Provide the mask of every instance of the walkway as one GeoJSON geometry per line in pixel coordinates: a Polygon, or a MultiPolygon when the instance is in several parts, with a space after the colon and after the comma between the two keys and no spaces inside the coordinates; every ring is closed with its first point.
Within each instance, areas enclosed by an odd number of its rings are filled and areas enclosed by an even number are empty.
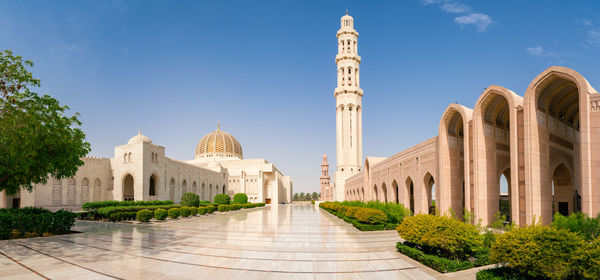
{"type": "Polygon", "coordinates": [[[192,279],[429,279],[441,276],[395,251],[395,245],[399,238],[395,231],[377,232],[360,232],[341,220],[310,205],[283,205],[275,208],[267,207],[206,216],[187,218],[151,225],[136,225],[89,222],[78,222],[75,229],[85,233],[41,238],[0,241],[0,279],[192,279]]]}

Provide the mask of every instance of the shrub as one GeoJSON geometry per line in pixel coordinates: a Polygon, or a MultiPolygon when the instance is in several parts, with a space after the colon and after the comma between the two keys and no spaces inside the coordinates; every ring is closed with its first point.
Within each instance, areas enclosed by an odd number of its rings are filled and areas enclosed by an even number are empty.
{"type": "Polygon", "coordinates": [[[475,226],[459,221],[453,219],[449,217],[420,214],[415,216],[405,218],[401,224],[396,228],[403,239],[420,247],[426,252],[434,252],[439,251],[438,254],[445,257],[455,259],[465,259],[473,254],[474,250],[483,244],[478,230],[475,226]]]}
{"type": "Polygon", "coordinates": [[[248,202],[248,198],[246,194],[244,193],[238,193],[234,195],[233,200],[234,203],[242,204],[246,204],[248,202]]]}
{"type": "Polygon", "coordinates": [[[231,209],[229,210],[238,210],[242,209],[242,205],[240,204],[231,204],[230,207],[231,209]]]}
{"type": "Polygon", "coordinates": [[[177,208],[181,207],[181,205],[175,204],[176,205],[170,204],[172,205],[162,205],[140,206],[116,206],[104,207],[97,210],[98,217],[99,216],[105,218],[110,216],[112,213],[123,212],[136,212],[143,209],[154,210],[159,208],[168,209],[173,208],[177,208]]]}
{"type": "Polygon", "coordinates": [[[198,213],[198,207],[189,207],[190,211],[190,215],[192,216],[196,216],[198,213]]]}
{"type": "Polygon", "coordinates": [[[113,200],[109,201],[87,202],[82,205],[82,210],[96,210],[100,208],[115,206],[140,206],[163,205],[168,205],[173,204],[173,201],[168,200],[162,201],[116,201],[113,200]]]}
{"type": "Polygon", "coordinates": [[[207,210],[207,207],[199,207],[197,208],[198,212],[199,215],[203,215],[206,214],[207,210]]]}
{"type": "Polygon", "coordinates": [[[212,214],[216,209],[216,207],[211,205],[210,205],[206,207],[207,212],[205,213],[209,214],[212,214]]]}
{"type": "Polygon", "coordinates": [[[184,206],[179,209],[180,211],[180,216],[183,217],[187,217],[191,214],[191,210],[187,207],[184,206]]]}
{"type": "Polygon", "coordinates": [[[576,268],[573,256],[576,252],[583,244],[583,238],[577,234],[563,229],[559,229],[537,225],[533,225],[525,227],[521,227],[497,236],[496,240],[492,245],[490,255],[490,259],[495,262],[500,262],[522,274],[526,274],[532,277],[542,277],[554,279],[564,279],[572,276],[576,274],[576,268]]]}
{"type": "Polygon", "coordinates": [[[168,214],[167,210],[163,209],[157,209],[154,211],[154,215],[157,220],[165,220],[167,218],[168,214]]]}
{"type": "Polygon", "coordinates": [[[591,218],[584,214],[580,213],[571,214],[567,217],[562,215],[557,212],[554,216],[554,220],[551,224],[551,227],[559,229],[566,229],[572,232],[582,235],[585,239],[590,240],[600,237],[600,215],[596,218],[591,218]]]}
{"type": "Polygon", "coordinates": [[[368,224],[382,224],[386,222],[387,222],[387,216],[382,211],[375,209],[368,208],[365,208],[355,211],[354,215],[358,221],[368,224]]]}
{"type": "Polygon", "coordinates": [[[376,209],[383,212],[387,215],[389,223],[400,223],[404,218],[412,215],[412,212],[401,203],[393,203],[391,202],[385,203],[377,201],[370,201],[366,203],[359,201],[345,201],[340,203],[341,205],[348,206],[362,207],[376,209]]]}
{"type": "Polygon", "coordinates": [[[218,206],[218,211],[221,212],[229,211],[231,210],[229,206],[230,205],[225,205],[223,204],[218,206]]]}
{"type": "Polygon", "coordinates": [[[168,210],[168,216],[173,219],[177,219],[180,215],[180,211],[179,208],[172,208],[168,210]]]}
{"type": "Polygon", "coordinates": [[[214,198],[214,203],[217,204],[229,204],[231,199],[228,194],[217,194],[214,198]]]}
{"type": "Polygon", "coordinates": [[[472,268],[473,264],[468,261],[464,261],[452,260],[441,257],[431,254],[427,254],[420,250],[408,245],[398,241],[397,248],[399,252],[410,257],[411,258],[416,260],[423,264],[428,266],[442,273],[451,272],[472,268]]]}
{"type": "Polygon", "coordinates": [[[118,212],[110,214],[109,219],[110,221],[115,222],[123,221],[128,220],[132,220],[136,219],[137,213],[138,212],[118,212]]]}
{"type": "Polygon", "coordinates": [[[355,216],[356,212],[360,210],[361,208],[362,207],[350,206],[346,209],[345,215],[350,218],[356,218],[355,216]]]}
{"type": "Polygon", "coordinates": [[[143,210],[139,210],[136,215],[137,220],[141,222],[148,222],[153,216],[153,211],[144,209],[143,210]]]}
{"type": "Polygon", "coordinates": [[[507,267],[497,267],[493,268],[487,269],[477,272],[476,277],[477,280],[525,280],[529,279],[526,276],[520,275],[511,269],[507,267]]]}
{"type": "Polygon", "coordinates": [[[184,206],[191,207],[198,207],[200,203],[200,199],[198,194],[187,192],[189,193],[184,193],[182,196],[180,204],[184,206]]]}
{"type": "Polygon", "coordinates": [[[591,242],[586,244],[579,249],[575,255],[575,262],[577,266],[578,272],[585,277],[591,279],[600,279],[600,237],[591,242]]]}

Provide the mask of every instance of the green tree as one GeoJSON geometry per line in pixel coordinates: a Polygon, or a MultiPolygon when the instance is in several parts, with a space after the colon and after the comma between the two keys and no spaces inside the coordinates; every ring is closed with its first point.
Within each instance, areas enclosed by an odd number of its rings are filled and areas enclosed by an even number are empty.
{"type": "Polygon", "coordinates": [[[304,201],[305,199],[305,194],[306,193],[302,192],[300,194],[299,200],[300,198],[300,201],[304,201]]]}
{"type": "Polygon", "coordinates": [[[69,107],[60,104],[59,101],[47,95],[38,95],[29,88],[40,87],[40,80],[34,78],[32,73],[25,68],[34,66],[32,61],[23,60],[21,56],[14,56],[11,50],[0,51],[0,191],[5,191],[10,195],[18,192],[21,188],[31,191],[34,184],[45,184],[50,175],[58,179],[66,178],[74,176],[79,166],[83,165],[81,158],[90,151],[90,144],[86,142],[84,133],[77,127],[81,125],[78,112],[68,117],[69,107]]]}
{"type": "Polygon", "coordinates": [[[317,192],[313,192],[312,195],[312,200],[318,200],[320,196],[319,195],[317,192]]]}
{"type": "Polygon", "coordinates": [[[310,193],[306,193],[305,197],[305,201],[309,201],[313,198],[312,197],[310,193]]]}
{"type": "Polygon", "coordinates": [[[295,193],[293,197],[293,201],[298,201],[299,199],[299,194],[297,193],[295,193]]]}

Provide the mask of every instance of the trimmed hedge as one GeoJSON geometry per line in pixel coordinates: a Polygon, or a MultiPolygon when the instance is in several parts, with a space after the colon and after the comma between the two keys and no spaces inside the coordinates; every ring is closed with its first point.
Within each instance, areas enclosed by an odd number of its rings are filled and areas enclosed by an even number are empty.
{"type": "Polygon", "coordinates": [[[191,211],[189,207],[184,207],[186,206],[179,208],[180,212],[180,216],[183,217],[188,217],[191,213],[191,211]]]}
{"type": "Polygon", "coordinates": [[[167,210],[163,209],[157,209],[154,211],[154,215],[157,220],[161,220],[161,221],[166,219],[168,215],[168,214],[167,210]]]}
{"type": "Polygon", "coordinates": [[[397,231],[403,239],[413,244],[415,244],[428,253],[433,253],[447,258],[464,260],[473,255],[477,249],[483,245],[483,241],[478,229],[474,226],[454,219],[450,217],[421,214],[415,216],[405,218],[401,224],[397,227],[397,231]]]}
{"type": "Polygon", "coordinates": [[[163,209],[178,208],[182,206],[178,204],[171,204],[169,205],[162,205],[140,206],[116,206],[104,207],[97,210],[98,215],[102,218],[110,217],[111,214],[119,212],[136,212],[137,214],[137,211],[145,209],[150,210],[155,210],[161,208],[163,209]]]}
{"type": "Polygon", "coordinates": [[[198,214],[201,215],[205,215],[207,212],[207,207],[199,207],[197,208],[198,210],[198,214]]]}
{"type": "Polygon", "coordinates": [[[244,193],[236,193],[233,198],[233,202],[239,204],[244,204],[248,203],[248,198],[246,194],[244,193]]]}
{"type": "Polygon", "coordinates": [[[348,207],[353,207],[370,208],[379,210],[383,212],[387,215],[389,223],[400,224],[405,217],[412,216],[412,212],[401,203],[395,203],[391,202],[385,203],[377,201],[362,202],[360,201],[344,201],[339,204],[348,207]]]}
{"type": "MultiPolygon", "coordinates": [[[[381,211],[376,209],[366,208],[362,208],[364,209],[359,209],[355,211],[354,210],[354,215],[358,221],[362,222],[363,223],[372,225],[375,224],[383,224],[387,222],[387,217],[384,212],[381,211]]],[[[343,206],[344,210],[348,209],[343,206]]]]}
{"type": "Polygon", "coordinates": [[[229,204],[231,199],[228,194],[217,194],[214,198],[214,203],[217,204],[229,204]]]}
{"type": "Polygon", "coordinates": [[[82,209],[85,210],[91,211],[106,207],[119,206],[140,206],[163,205],[169,205],[174,203],[170,200],[158,201],[117,201],[111,200],[109,201],[87,202],[82,205],[82,209]]]}
{"type": "Polygon", "coordinates": [[[399,252],[409,257],[418,261],[423,264],[436,270],[442,273],[453,272],[461,270],[468,269],[473,267],[472,263],[468,261],[464,261],[452,260],[435,255],[431,254],[427,254],[420,250],[412,246],[398,242],[396,246],[399,252]]]}
{"type": "Polygon", "coordinates": [[[226,205],[222,204],[224,205],[219,205],[218,207],[218,211],[221,212],[229,211],[231,209],[227,206],[229,205],[226,205]]]}
{"type": "Polygon", "coordinates": [[[190,215],[192,216],[196,216],[198,213],[198,207],[189,207],[190,211],[190,215]]]}
{"type": "Polygon", "coordinates": [[[377,209],[355,206],[346,206],[336,202],[322,202],[318,206],[348,223],[352,224],[356,228],[362,231],[379,231],[387,229],[395,229],[398,224],[392,223],[387,223],[388,219],[385,213],[377,209]]]}
{"type": "Polygon", "coordinates": [[[154,212],[150,210],[142,209],[144,210],[139,210],[136,215],[137,220],[141,222],[147,222],[151,219],[152,219],[154,212]]]}
{"type": "Polygon", "coordinates": [[[479,271],[476,275],[476,280],[526,280],[531,278],[524,276],[517,273],[513,270],[509,268],[505,267],[495,267],[497,268],[492,268],[479,271]]]}
{"type": "Polygon", "coordinates": [[[200,198],[198,194],[188,192],[183,194],[180,203],[181,205],[189,207],[198,207],[200,203],[200,198]]]}
{"type": "Polygon", "coordinates": [[[247,207],[243,207],[245,206],[241,204],[232,204],[228,205],[219,205],[218,207],[218,211],[222,212],[239,210],[243,208],[250,208],[257,207],[252,205],[247,207]]]}
{"type": "Polygon", "coordinates": [[[131,220],[135,220],[137,216],[137,212],[133,211],[135,212],[118,212],[110,214],[109,219],[111,222],[115,222],[131,220]]]}
{"type": "Polygon", "coordinates": [[[15,238],[26,236],[42,236],[46,233],[55,234],[64,234],[69,233],[71,228],[75,222],[76,214],[65,210],[60,210],[53,213],[46,209],[33,207],[0,209],[0,240],[4,239],[15,238]],[[13,230],[15,230],[17,234],[13,234],[13,230]]]}
{"type": "Polygon", "coordinates": [[[207,206],[206,207],[206,211],[207,209],[206,213],[208,214],[212,214],[216,209],[216,207],[211,205],[207,206]]]}
{"type": "Polygon", "coordinates": [[[168,210],[168,216],[172,219],[176,219],[180,216],[180,212],[179,208],[172,208],[168,210]]]}

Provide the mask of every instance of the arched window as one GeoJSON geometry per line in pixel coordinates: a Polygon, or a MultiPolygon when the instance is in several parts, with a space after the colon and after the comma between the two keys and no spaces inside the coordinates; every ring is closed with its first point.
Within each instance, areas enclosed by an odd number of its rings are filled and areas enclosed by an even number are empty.
{"type": "Polygon", "coordinates": [[[127,153],[125,153],[123,157],[123,162],[126,163],[127,161],[127,153]]]}
{"type": "Polygon", "coordinates": [[[187,183],[185,179],[182,184],[182,194],[187,192],[187,183]]]}
{"type": "Polygon", "coordinates": [[[129,152],[128,156],[127,159],[128,157],[128,162],[131,162],[131,157],[132,153],[130,152],[129,152]]]}
{"type": "Polygon", "coordinates": [[[82,204],[88,202],[89,200],[89,180],[86,178],[85,177],[82,181],[81,192],[81,202],[82,204]]]}
{"type": "Polygon", "coordinates": [[[155,175],[151,175],[150,177],[149,186],[149,196],[156,196],[156,179],[155,175]]]}
{"type": "Polygon", "coordinates": [[[225,195],[226,191],[226,187],[227,186],[223,185],[223,192],[225,195]]]}
{"type": "Polygon", "coordinates": [[[128,174],[124,177],[123,182],[123,201],[134,201],[134,179],[132,175],[128,174]]]}
{"type": "Polygon", "coordinates": [[[175,195],[175,181],[173,177],[170,181],[170,200],[174,201],[175,195]]]}
{"type": "Polygon", "coordinates": [[[101,180],[98,178],[96,178],[94,182],[94,187],[93,200],[96,201],[100,201],[101,199],[101,180]]]}

